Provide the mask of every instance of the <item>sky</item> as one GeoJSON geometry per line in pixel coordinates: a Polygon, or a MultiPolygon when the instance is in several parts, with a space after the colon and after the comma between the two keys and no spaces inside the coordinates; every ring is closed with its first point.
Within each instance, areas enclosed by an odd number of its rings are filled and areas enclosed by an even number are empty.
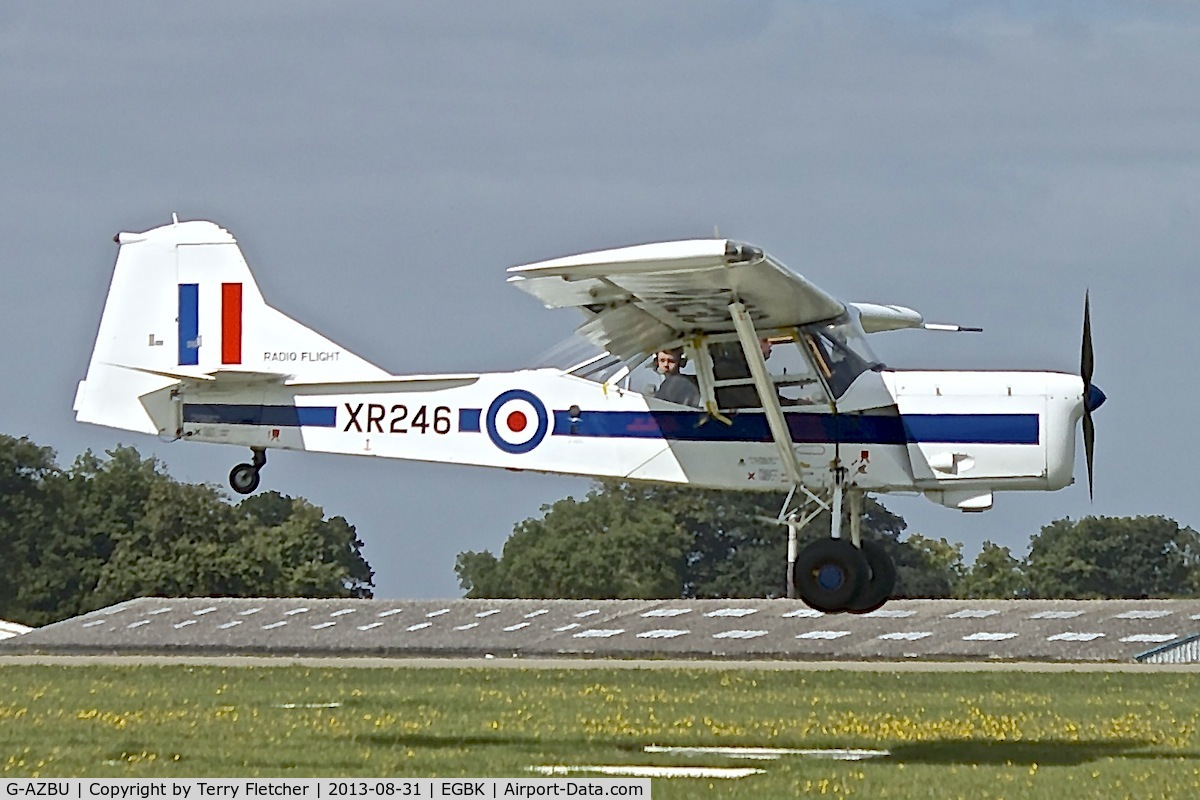
{"type": "MultiPolygon", "coordinates": [[[[269,303],[392,373],[495,371],[532,365],[582,321],[570,310],[551,311],[505,284],[506,267],[588,250],[713,234],[754,243],[841,300],[913,306],[929,320],[984,327],[974,336],[901,331],[871,337],[878,356],[895,368],[1078,370],[1083,293],[1090,290],[1098,383],[1110,399],[1097,413],[1095,500],[1089,502],[1080,448],[1076,485],[1057,493],[998,493],[993,511],[968,516],[915,497],[882,498],[916,533],[962,543],[969,561],[987,539],[1023,554],[1041,526],[1063,517],[1157,515],[1200,526],[1200,498],[1190,460],[1200,440],[1189,420],[1196,394],[1194,306],[1200,290],[1200,11],[1191,3],[724,2],[420,3],[349,2],[67,3],[50,0],[0,9],[0,333],[0,431],[55,448],[61,463],[123,443],[160,458],[176,479],[222,485],[243,449],[182,443],[76,423],[70,405],[86,367],[115,258],[114,232],[145,230],[179,218],[212,220],[234,232],[269,303]]],[[[562,497],[587,493],[588,480],[365,458],[275,452],[263,476],[263,487],[306,498],[357,526],[381,598],[448,598],[462,595],[452,568],[458,551],[500,550],[515,524],[562,497]]]]}

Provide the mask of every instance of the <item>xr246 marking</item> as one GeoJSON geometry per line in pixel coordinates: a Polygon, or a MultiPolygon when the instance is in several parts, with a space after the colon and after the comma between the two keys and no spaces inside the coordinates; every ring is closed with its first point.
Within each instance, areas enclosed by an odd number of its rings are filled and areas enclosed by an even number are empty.
{"type": "Polygon", "coordinates": [[[409,407],[400,403],[389,407],[381,404],[366,404],[360,403],[354,406],[347,402],[344,405],[349,418],[342,432],[350,431],[405,434],[411,432],[445,434],[451,431],[451,408],[444,406],[429,407],[424,405],[413,407],[411,418],[409,407]]]}

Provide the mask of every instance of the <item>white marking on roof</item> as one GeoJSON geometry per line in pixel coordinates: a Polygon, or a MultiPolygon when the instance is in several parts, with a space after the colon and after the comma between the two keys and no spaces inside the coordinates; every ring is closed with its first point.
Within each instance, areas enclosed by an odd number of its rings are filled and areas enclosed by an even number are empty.
{"type": "Polygon", "coordinates": [[[453,629],[457,631],[463,631],[471,629],[476,627],[481,624],[478,622],[473,622],[455,626],[453,629]]]}
{"type": "Polygon", "coordinates": [[[173,607],[162,607],[146,613],[151,616],[157,615],[171,611],[173,607]]]}
{"type": "Polygon", "coordinates": [[[379,622],[374,622],[364,625],[356,626],[359,631],[366,631],[381,626],[385,623],[379,622]]]}
{"type": "Polygon", "coordinates": [[[215,606],[211,606],[195,611],[193,615],[198,616],[204,615],[217,610],[215,606]]]}
{"type": "Polygon", "coordinates": [[[688,634],[689,630],[675,629],[657,629],[637,634],[637,638],[658,639],[665,639],[674,638],[679,636],[688,634]]]}
{"type": "Polygon", "coordinates": [[[1051,610],[1040,612],[1029,616],[1028,619],[1068,619],[1077,617],[1083,614],[1083,611],[1070,611],[1051,610]]]}
{"type": "Polygon", "coordinates": [[[312,630],[318,630],[334,626],[338,623],[331,621],[325,622],[310,626],[312,630]]]}
{"type": "Polygon", "coordinates": [[[15,637],[30,632],[33,628],[16,623],[0,620],[0,639],[15,637]]]}
{"type": "Polygon", "coordinates": [[[642,613],[640,616],[644,618],[659,617],[673,617],[685,614],[690,613],[692,609],[688,608],[681,609],[677,608],[666,608],[664,609],[655,609],[642,613]]]}
{"type": "Polygon", "coordinates": [[[190,625],[197,624],[197,620],[191,619],[193,620],[186,620],[179,623],[173,625],[173,628],[177,629],[177,630],[190,625]]]}
{"type": "Polygon", "coordinates": [[[127,629],[130,629],[142,626],[150,623],[150,620],[142,620],[136,621],[127,625],[127,629]]]}
{"type": "Polygon", "coordinates": [[[785,755],[794,755],[810,758],[851,761],[885,757],[891,755],[889,750],[849,749],[808,749],[753,747],[695,746],[660,746],[648,745],[643,748],[643,752],[697,755],[713,755],[758,760],[776,760],[785,755]]]}
{"type": "Polygon", "coordinates": [[[999,610],[991,609],[965,609],[946,615],[950,619],[973,618],[985,618],[1000,614],[999,610]]]}
{"type": "Polygon", "coordinates": [[[341,609],[330,614],[331,617],[337,617],[342,616],[348,614],[355,613],[358,609],[341,609]]]}
{"type": "Polygon", "coordinates": [[[299,607],[284,612],[284,616],[293,616],[299,614],[307,613],[310,609],[307,607],[299,607]]]}
{"type": "Polygon", "coordinates": [[[726,631],[719,633],[713,634],[712,638],[723,639],[748,639],[757,638],[765,635],[769,632],[765,630],[746,630],[737,629],[726,631]]]}
{"type": "Polygon", "coordinates": [[[961,637],[963,641],[1000,641],[1015,638],[1019,634],[1011,632],[979,632],[961,637]]]}
{"type": "Polygon", "coordinates": [[[578,623],[570,623],[568,624],[554,628],[554,632],[564,632],[575,629],[582,626],[578,623]]]}
{"type": "Polygon", "coordinates": [[[506,632],[513,632],[530,626],[532,624],[528,622],[515,623],[516,624],[505,627],[501,629],[506,632]]]}
{"type": "Polygon", "coordinates": [[[907,632],[898,632],[883,634],[875,638],[882,640],[896,640],[913,641],[933,636],[932,632],[926,631],[911,631],[907,632]]]}
{"type": "Polygon", "coordinates": [[[238,612],[240,616],[247,616],[252,615],[261,611],[263,607],[255,607],[250,609],[238,612]]]}
{"type": "Polygon", "coordinates": [[[81,627],[88,628],[104,624],[108,621],[104,620],[96,620],[81,624],[81,627]]]}
{"type": "Polygon", "coordinates": [[[279,621],[274,623],[262,626],[262,630],[270,630],[284,626],[288,625],[287,621],[279,621]]]}
{"type": "Polygon", "coordinates": [[[549,613],[548,609],[540,609],[524,615],[524,619],[531,619],[549,613]]]}
{"type": "Polygon", "coordinates": [[[428,618],[432,618],[443,615],[450,612],[451,609],[447,608],[444,608],[430,612],[425,615],[428,618]]]}
{"type": "Polygon", "coordinates": [[[584,618],[595,615],[601,612],[597,609],[593,609],[587,610],[577,613],[574,616],[577,618],[584,618]]]}
{"type": "Polygon", "coordinates": [[[1181,637],[1175,634],[1136,634],[1124,637],[1118,640],[1122,642],[1134,643],[1138,642],[1147,643],[1160,643],[1172,641],[1181,637]]]}
{"type": "Polygon", "coordinates": [[[607,638],[624,633],[624,629],[590,629],[573,634],[573,638],[607,638]]]}
{"type": "Polygon", "coordinates": [[[713,618],[716,617],[742,617],[757,613],[758,609],[750,608],[722,608],[704,614],[705,617],[713,618]]]}
{"type": "Polygon", "coordinates": [[[237,626],[243,624],[244,621],[240,620],[235,620],[219,625],[218,628],[221,629],[229,629],[237,626]]]}
{"type": "Polygon", "coordinates": [[[407,627],[406,630],[410,632],[413,632],[427,628],[432,626],[432,623],[424,622],[426,623],[418,623],[407,627]]]}
{"type": "Polygon", "coordinates": [[[1085,642],[1104,637],[1105,633],[1085,632],[1076,632],[1070,631],[1047,637],[1047,641],[1062,641],[1085,642]]]}
{"type": "Polygon", "coordinates": [[[1136,619],[1155,619],[1168,616],[1173,613],[1168,610],[1130,610],[1114,616],[1114,619],[1125,619],[1129,620],[1136,619]]]}
{"type": "Polygon", "coordinates": [[[917,612],[913,610],[893,609],[882,608],[862,615],[863,617],[880,618],[905,618],[915,616],[917,612]]]}
{"type": "Polygon", "coordinates": [[[813,630],[796,636],[797,639],[831,640],[850,635],[851,631],[841,630],[813,630]]]}
{"type": "Polygon", "coordinates": [[[755,774],[763,774],[766,770],[747,768],[717,767],[671,767],[628,765],[548,765],[546,766],[529,766],[529,770],[536,773],[551,776],[590,773],[630,777],[663,778],[676,778],[740,779],[755,774]]]}
{"type": "Polygon", "coordinates": [[[391,616],[397,614],[402,613],[403,609],[401,608],[391,609],[377,613],[377,618],[383,618],[391,616]]]}
{"type": "Polygon", "coordinates": [[[485,618],[492,615],[500,613],[500,609],[490,609],[474,614],[478,618],[485,618]]]}
{"type": "Polygon", "coordinates": [[[824,616],[824,613],[810,608],[802,608],[780,615],[784,618],[814,618],[824,616]]]}

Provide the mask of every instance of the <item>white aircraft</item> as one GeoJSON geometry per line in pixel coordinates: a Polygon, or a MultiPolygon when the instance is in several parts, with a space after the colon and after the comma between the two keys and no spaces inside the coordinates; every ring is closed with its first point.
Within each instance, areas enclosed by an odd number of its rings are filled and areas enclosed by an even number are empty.
{"type": "Polygon", "coordinates": [[[987,511],[997,490],[1058,490],[1072,483],[1076,425],[1082,417],[1090,489],[1092,481],[1093,412],[1106,398],[1091,382],[1092,357],[1086,302],[1081,376],[1053,372],[907,371],[886,369],[872,353],[865,334],[905,328],[966,330],[927,322],[908,307],[840,302],[755,247],[724,239],[672,241],[583,254],[510,268],[509,282],[552,308],[575,307],[587,318],[577,332],[601,350],[575,366],[496,373],[393,376],[266,304],[233,236],[211,221],[177,221],[142,233],[121,232],[114,274],[86,378],[79,385],[74,405],[77,420],[175,439],[249,446],[253,458],[232,468],[229,484],[239,494],[255,491],[269,448],[376,456],[715,488],[789,492],[777,520],[789,527],[789,587],[819,611],[865,612],[882,606],[893,589],[896,569],[885,552],[859,535],[863,493],[920,492],[936,503],[966,511],[987,511]],[[679,403],[660,398],[641,367],[658,350],[681,347],[692,396],[679,403]],[[831,512],[831,534],[797,552],[797,530],[825,509],[831,512]],[[849,507],[849,536],[843,535],[843,506],[849,507]]]}

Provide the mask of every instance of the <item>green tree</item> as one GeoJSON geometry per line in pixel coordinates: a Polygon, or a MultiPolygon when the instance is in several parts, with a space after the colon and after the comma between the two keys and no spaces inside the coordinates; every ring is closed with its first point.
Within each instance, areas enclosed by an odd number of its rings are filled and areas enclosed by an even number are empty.
{"type": "Polygon", "coordinates": [[[61,490],[62,486],[52,450],[35,444],[28,439],[0,435],[0,615],[15,621],[37,618],[28,612],[30,606],[46,605],[46,596],[54,593],[61,579],[62,565],[53,546],[47,546],[61,537],[62,532],[59,511],[62,506],[61,490]]]}
{"type": "Polygon", "coordinates": [[[143,459],[134,448],[118,447],[103,458],[89,452],[78,457],[69,471],[58,470],[51,451],[23,440],[0,436],[0,617],[37,626],[138,596],[370,596],[373,576],[354,529],[341,516],[325,520],[322,510],[303,500],[266,492],[231,506],[223,492],[210,486],[183,484],[171,478],[156,459],[143,459]]]}
{"type": "Polygon", "coordinates": [[[129,528],[115,531],[111,555],[104,564],[89,603],[101,607],[138,596],[239,595],[236,513],[210,486],[180,484],[163,476],[151,484],[140,515],[129,528]]]}
{"type": "Polygon", "coordinates": [[[949,543],[945,538],[932,539],[916,533],[907,536],[895,558],[897,569],[897,585],[893,597],[924,598],[939,598],[952,597],[963,577],[964,571],[961,543],[949,543]]]}
{"type": "Polygon", "coordinates": [[[487,553],[460,553],[456,566],[461,584],[471,596],[550,598],[662,598],[678,596],[686,538],[667,512],[650,505],[627,503],[618,493],[592,490],[582,502],[568,497],[542,509],[544,517],[520,522],[505,545],[500,560],[487,553]]]}
{"type": "Polygon", "coordinates": [[[604,492],[616,495],[625,503],[636,506],[649,506],[662,510],[684,534],[685,552],[674,596],[697,597],[782,596],[786,591],[786,528],[771,521],[778,513],[784,495],[624,483],[605,485],[604,492]]]}
{"type": "Polygon", "coordinates": [[[1077,521],[1062,519],[1045,526],[1032,539],[1026,566],[1032,596],[1050,598],[1155,598],[1187,596],[1195,592],[1194,575],[1200,563],[1200,539],[1193,529],[1180,527],[1174,520],[1159,516],[1129,517],[1086,517],[1077,521]]]}
{"type": "MultiPolygon", "coordinates": [[[[566,500],[543,509],[544,518],[520,523],[499,558],[487,551],[459,553],[456,566],[460,582],[470,597],[612,597],[778,597],[786,595],[787,528],[774,521],[785,497],[781,494],[741,492],[615,482],[598,485],[584,501],[566,500]],[[590,569],[606,570],[605,564],[620,564],[630,556],[617,548],[642,542],[639,559],[657,558],[660,567],[653,594],[645,591],[646,582],[622,582],[620,593],[596,594],[595,578],[586,576],[590,569]],[[637,522],[638,537],[585,538],[582,532],[606,529],[617,510],[637,522]],[[589,586],[588,593],[581,594],[579,586],[589,586]],[[576,566],[588,562],[587,570],[576,566]]],[[[945,597],[956,576],[927,576],[928,571],[945,568],[942,561],[900,539],[905,522],[869,497],[864,504],[863,536],[882,544],[898,563],[900,580],[945,597]]],[[[823,512],[801,531],[800,547],[828,534],[829,515],[823,512]]]]}
{"type": "Polygon", "coordinates": [[[322,509],[301,498],[292,498],[273,491],[246,497],[238,506],[240,559],[246,570],[241,575],[240,593],[252,594],[265,588],[273,596],[340,597],[372,597],[373,572],[362,554],[363,542],[358,539],[355,528],[340,516],[325,519],[322,509]]]}
{"type": "Polygon", "coordinates": [[[956,593],[958,597],[977,599],[1007,599],[1027,597],[1030,593],[1028,577],[1024,573],[1022,562],[1013,556],[1009,548],[985,541],[980,552],[970,568],[965,574],[956,593]]]}

